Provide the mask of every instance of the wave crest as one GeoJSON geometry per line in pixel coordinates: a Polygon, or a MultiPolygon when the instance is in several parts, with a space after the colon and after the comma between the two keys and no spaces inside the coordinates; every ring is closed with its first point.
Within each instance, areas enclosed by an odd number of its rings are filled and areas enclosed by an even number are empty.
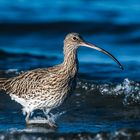
{"type": "Polygon", "coordinates": [[[92,91],[90,92],[96,91],[98,90],[99,92],[98,93],[102,95],[119,96],[123,97],[123,104],[126,105],[132,104],[135,103],[140,103],[140,83],[135,81],[132,81],[127,78],[121,83],[116,84],[112,83],[99,84],[82,80],[78,82],[78,84],[77,88],[79,89],[83,89],[87,91],[92,91]]]}

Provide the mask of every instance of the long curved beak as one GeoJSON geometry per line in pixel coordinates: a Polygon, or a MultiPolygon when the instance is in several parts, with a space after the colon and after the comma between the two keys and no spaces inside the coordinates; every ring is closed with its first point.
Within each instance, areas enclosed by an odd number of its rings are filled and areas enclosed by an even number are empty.
{"type": "Polygon", "coordinates": [[[111,54],[105,50],[96,46],[86,42],[81,42],[80,45],[83,46],[91,48],[99,51],[102,52],[112,58],[119,66],[122,70],[124,69],[120,62],[111,54]]]}

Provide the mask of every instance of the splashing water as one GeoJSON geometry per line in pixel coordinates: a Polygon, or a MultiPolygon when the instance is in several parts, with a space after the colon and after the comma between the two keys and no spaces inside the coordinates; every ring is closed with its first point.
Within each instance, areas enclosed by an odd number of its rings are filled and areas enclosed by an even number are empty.
{"type": "Polygon", "coordinates": [[[34,117],[32,118],[34,119],[29,120],[29,124],[51,124],[49,125],[54,124],[55,124],[56,120],[62,115],[66,113],[66,111],[61,111],[63,112],[58,112],[54,114],[50,113],[51,114],[46,115],[46,118],[40,116],[34,117]]]}
{"type": "Polygon", "coordinates": [[[122,83],[116,84],[108,83],[110,84],[94,84],[90,82],[84,81],[80,81],[78,82],[78,86],[76,87],[81,88],[88,91],[94,91],[98,90],[99,91],[98,93],[102,95],[106,95],[115,96],[115,97],[118,96],[122,96],[123,98],[123,104],[126,105],[132,104],[135,103],[140,103],[140,83],[133,81],[130,80],[126,78],[122,83]]]}

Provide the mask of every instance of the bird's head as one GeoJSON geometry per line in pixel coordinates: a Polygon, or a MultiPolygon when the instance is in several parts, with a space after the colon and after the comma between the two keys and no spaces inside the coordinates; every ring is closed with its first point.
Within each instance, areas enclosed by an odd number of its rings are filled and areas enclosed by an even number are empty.
{"type": "Polygon", "coordinates": [[[71,50],[79,48],[81,46],[83,46],[91,48],[99,51],[102,52],[110,57],[119,65],[122,70],[123,70],[123,67],[117,59],[111,54],[105,50],[101,48],[96,46],[96,45],[91,44],[85,41],[84,40],[80,35],[81,34],[75,33],[68,33],[70,34],[66,35],[64,42],[64,46],[67,47],[65,49],[71,50]]]}
{"type": "Polygon", "coordinates": [[[84,42],[82,36],[81,38],[80,34],[76,33],[70,33],[65,37],[64,44],[67,46],[73,46],[75,48],[79,48],[77,47],[81,46],[81,42],[84,42]]]}

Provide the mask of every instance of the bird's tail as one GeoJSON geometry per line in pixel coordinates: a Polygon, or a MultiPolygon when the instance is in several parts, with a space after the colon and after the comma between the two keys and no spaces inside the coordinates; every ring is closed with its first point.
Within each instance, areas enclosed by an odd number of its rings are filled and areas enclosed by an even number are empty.
{"type": "Polygon", "coordinates": [[[9,79],[7,78],[0,78],[0,90],[3,90],[4,88],[4,86],[5,82],[9,79]]]}

